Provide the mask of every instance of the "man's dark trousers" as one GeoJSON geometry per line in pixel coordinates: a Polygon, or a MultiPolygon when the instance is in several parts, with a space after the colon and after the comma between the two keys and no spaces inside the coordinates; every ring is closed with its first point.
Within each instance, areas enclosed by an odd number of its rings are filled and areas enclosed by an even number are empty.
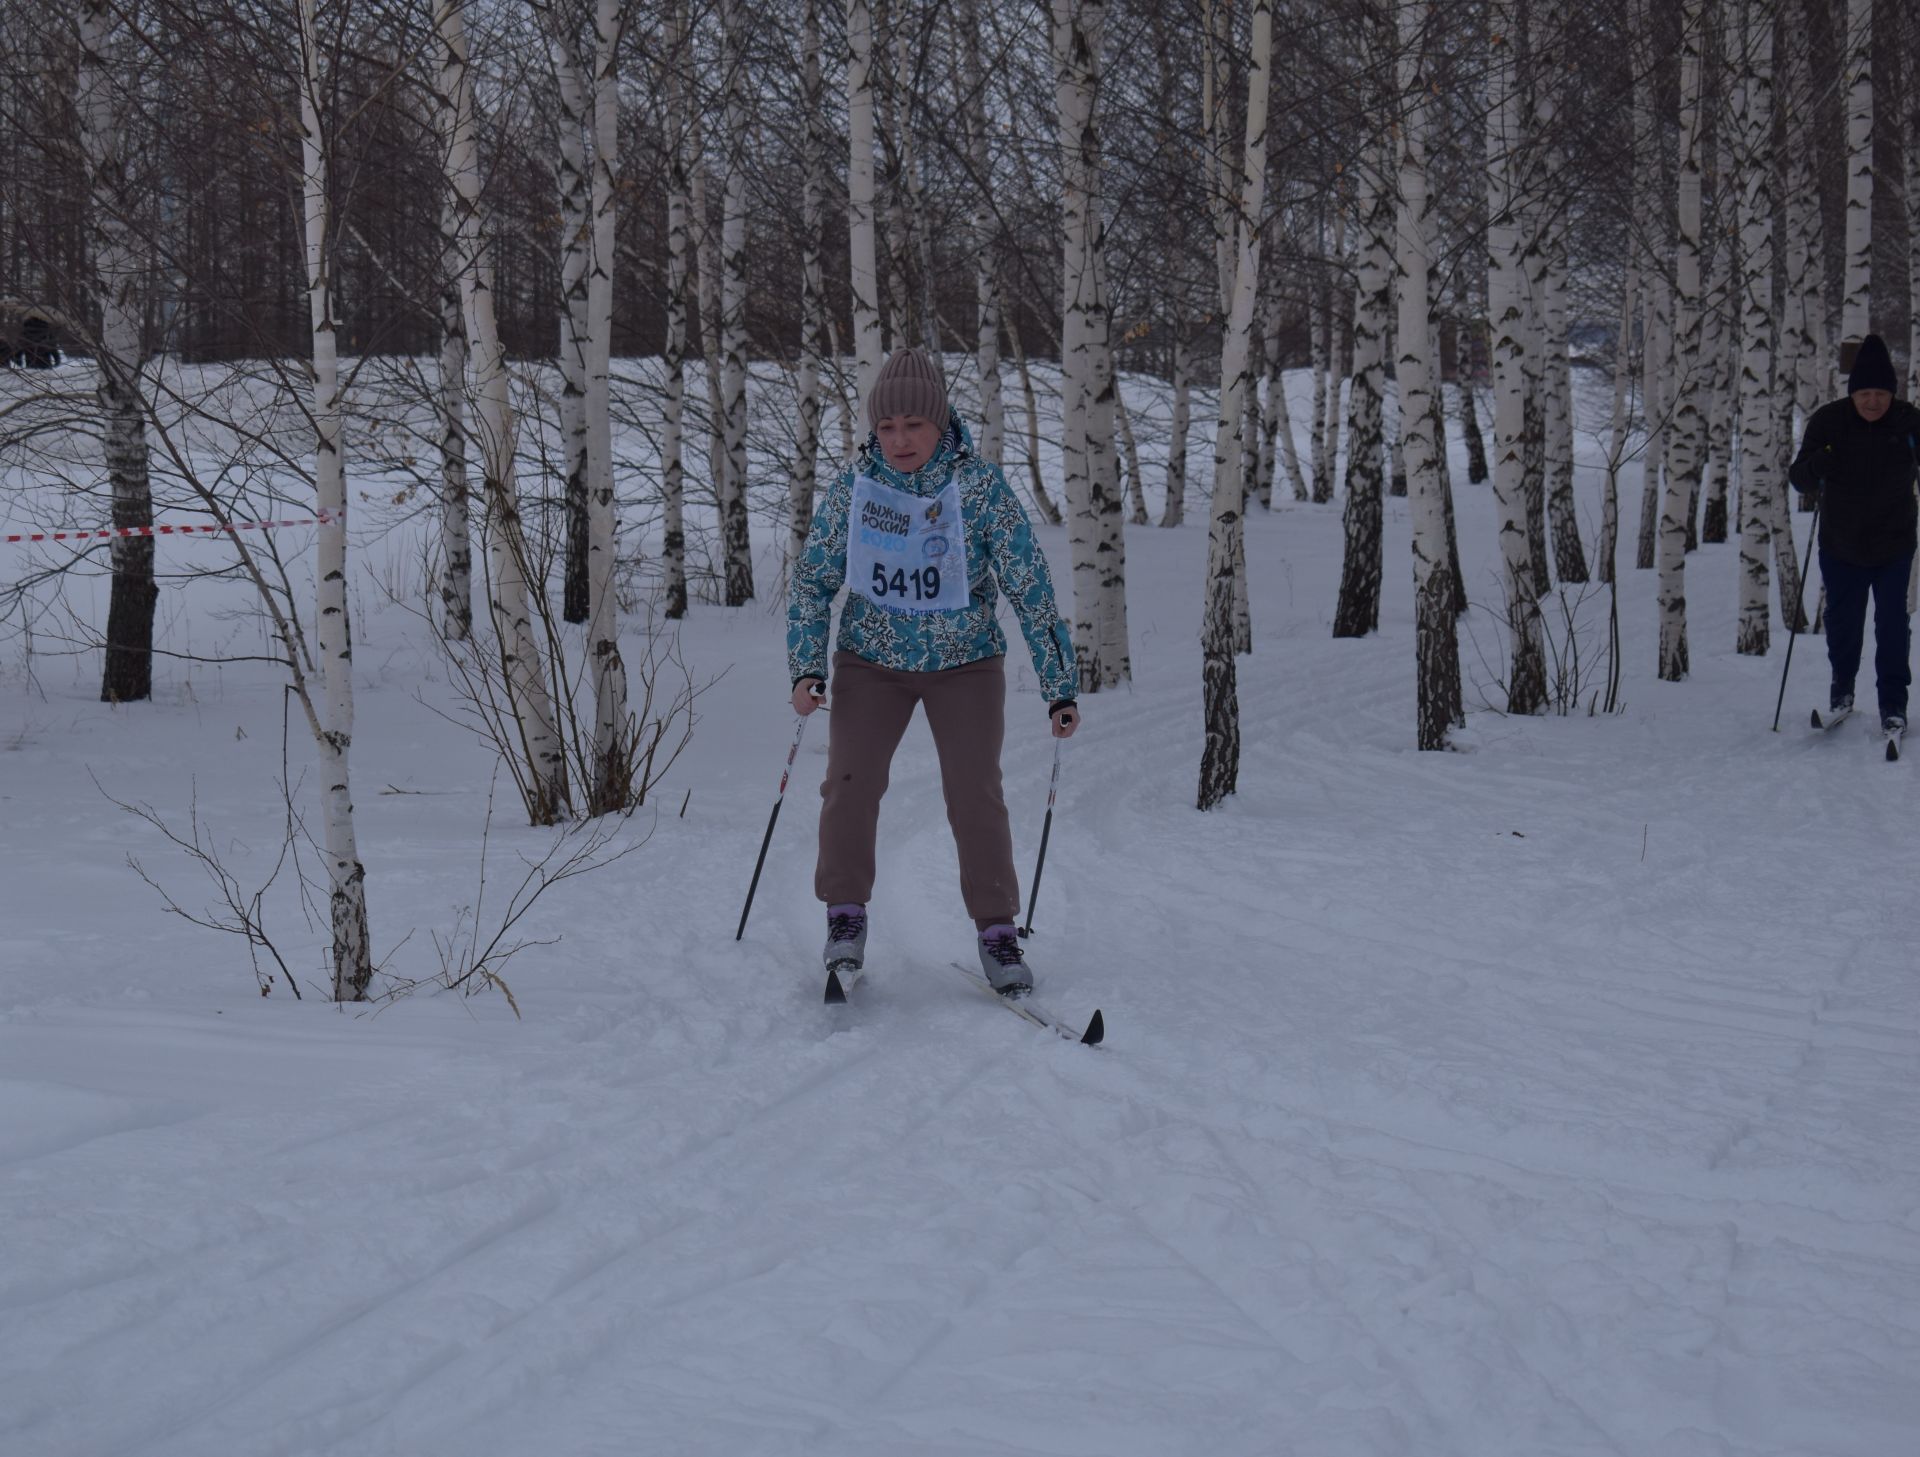
{"type": "Polygon", "coordinates": [[[1870,593],[1874,604],[1878,707],[1882,716],[1906,717],[1911,673],[1909,665],[1910,627],[1907,606],[1908,585],[1914,562],[1913,552],[1878,566],[1862,566],[1836,559],[1822,552],[1820,560],[1826,592],[1826,638],[1835,692],[1851,692],[1862,656],[1866,610],[1870,593]]]}

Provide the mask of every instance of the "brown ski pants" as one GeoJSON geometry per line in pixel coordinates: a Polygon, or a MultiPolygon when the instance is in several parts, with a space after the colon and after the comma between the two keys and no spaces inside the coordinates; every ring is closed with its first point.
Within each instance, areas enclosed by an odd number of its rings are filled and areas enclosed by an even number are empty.
{"type": "Polygon", "coordinates": [[[959,856],[961,889],[967,912],[979,926],[1017,921],[1019,892],[1000,771],[1006,689],[1003,657],[995,656],[951,669],[921,672],[892,670],[843,651],[834,653],[828,757],[819,830],[816,895],[827,904],[868,902],[876,876],[875,851],[879,804],[889,784],[890,762],[918,704],[923,704],[937,752],[947,813],[959,856]]]}

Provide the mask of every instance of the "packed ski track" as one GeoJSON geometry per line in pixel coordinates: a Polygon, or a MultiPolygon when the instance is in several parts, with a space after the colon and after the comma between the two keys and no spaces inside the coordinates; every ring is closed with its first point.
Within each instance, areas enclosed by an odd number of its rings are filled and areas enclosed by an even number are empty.
{"type": "MultiPolygon", "coordinates": [[[[503,974],[516,1000],[433,991],[345,1014],[320,999],[321,932],[283,895],[276,913],[308,998],[258,997],[240,945],[166,915],[127,854],[192,908],[208,900],[194,867],[108,796],[202,827],[241,876],[262,878],[281,841],[282,693],[270,665],[172,665],[154,704],[101,708],[89,658],[10,661],[0,682],[5,907],[0,925],[0,1452],[7,1457],[572,1457],[576,1454],[1186,1457],[1894,1457],[1920,1451],[1920,961],[1915,952],[1916,783],[1863,721],[1812,732],[1826,682],[1818,637],[1798,643],[1780,733],[1769,732],[1786,635],[1763,660],[1733,654],[1736,545],[1703,546],[1687,568],[1693,677],[1655,682],[1653,574],[1631,570],[1638,465],[1623,480],[1623,712],[1587,713],[1603,675],[1605,595],[1592,587],[1577,610],[1584,680],[1577,713],[1516,720],[1490,710],[1503,647],[1484,608],[1462,623],[1471,722],[1454,754],[1415,753],[1408,513],[1389,500],[1382,632],[1333,642],[1339,507],[1281,503],[1248,522],[1255,652],[1238,663],[1244,749],[1236,796],[1196,813],[1204,523],[1127,535],[1133,686],[1089,697],[1065,765],[1029,952],[1046,1006],[1070,1020],[1104,1009],[1106,1044],[1076,1047],[999,1013],[944,966],[972,953],[929,737],[917,721],[894,764],[864,978],[847,1008],[823,1007],[812,848],[829,713],[808,728],[743,940],[732,937],[790,737],[776,563],[761,557],[762,604],[693,610],[679,643],[701,692],[692,744],[617,841],[628,857],[548,892],[503,974]]],[[[476,897],[490,755],[446,719],[447,673],[411,618],[359,584],[356,809],[376,940],[396,974],[431,977],[433,942],[476,897]]],[[[1015,648],[1004,768],[1023,875],[1037,848],[1052,749],[1030,668],[1015,648]]],[[[492,811],[484,922],[553,837],[518,825],[503,782],[492,811]]],[[[1495,598],[1492,491],[1467,483],[1456,440],[1454,487],[1472,597],[1495,598]]],[[[198,606],[167,628],[204,646],[255,631],[198,606]]],[[[1598,513],[1597,445],[1580,436],[1587,545],[1598,513]]],[[[297,795],[313,793],[297,718],[289,751],[297,795]]],[[[1041,530],[1059,581],[1069,578],[1065,532],[1041,530]]],[[[1143,417],[1166,402],[1130,380],[1143,417]]]]}

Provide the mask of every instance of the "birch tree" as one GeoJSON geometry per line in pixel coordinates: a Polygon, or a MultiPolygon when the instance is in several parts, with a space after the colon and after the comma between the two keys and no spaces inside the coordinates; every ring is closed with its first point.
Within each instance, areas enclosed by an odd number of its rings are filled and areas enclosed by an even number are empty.
{"type": "Polygon", "coordinates": [[[143,262],[129,176],[125,108],[133,87],[127,74],[132,26],[125,10],[107,0],[82,0],[78,17],[75,112],[88,182],[88,234],[93,290],[102,321],[95,354],[96,384],[113,526],[122,532],[110,546],[112,573],[100,698],[108,703],[144,700],[152,697],[153,626],[158,597],[154,538],[138,530],[153,525],[153,510],[142,386],[143,262]]]}
{"type": "Polygon", "coordinates": [[[626,671],[619,646],[615,574],[617,565],[614,476],[611,438],[610,383],[616,236],[616,177],[619,141],[619,50],[622,26],[620,0],[596,0],[593,13],[591,247],[586,310],[589,332],[586,407],[588,455],[588,654],[595,690],[595,723],[589,812],[596,815],[626,809],[633,795],[626,671]]]}
{"type": "Polygon", "coordinates": [[[477,129],[463,0],[437,0],[435,23],[442,49],[440,96],[449,113],[447,169],[458,203],[459,266],[476,395],[475,433],[481,452],[487,520],[489,610],[510,710],[517,728],[519,757],[509,761],[532,824],[557,824],[569,804],[566,763],[530,601],[526,551],[515,477],[515,432],[504,353],[496,324],[490,273],[482,257],[479,210],[481,186],[477,129]]]}
{"type": "Polygon", "coordinates": [[[665,383],[662,411],[662,554],[663,614],[669,621],[682,619],[688,610],[684,518],[685,484],[684,441],[685,377],[689,275],[691,191],[685,139],[690,103],[684,81],[685,53],[688,41],[687,0],[673,0],[668,10],[666,55],[661,65],[666,118],[666,200],[667,246],[663,359],[665,383]]]}
{"type": "Polygon", "coordinates": [[[1052,25],[1065,226],[1062,360],[1066,474],[1074,591],[1074,629],[1080,691],[1095,692],[1131,677],[1125,613],[1123,503],[1114,466],[1114,381],[1109,314],[1103,294],[1101,257],[1105,228],[1095,206],[1101,163],[1096,113],[1101,84],[1101,48],[1104,42],[1105,0],[1053,0],[1052,25]]]}
{"type": "Polygon", "coordinates": [[[472,568],[465,384],[467,349],[458,266],[458,218],[451,187],[444,190],[440,212],[441,246],[439,301],[440,345],[438,359],[437,400],[441,473],[438,509],[441,540],[441,574],[442,631],[450,642],[468,642],[472,632],[472,568]]]}
{"type": "Polygon", "coordinates": [[[327,137],[323,129],[323,102],[330,93],[323,76],[313,0],[300,0],[299,17],[301,159],[305,255],[312,342],[311,370],[318,525],[316,543],[316,644],[324,700],[313,725],[320,761],[323,805],[323,842],[328,872],[335,1001],[364,1001],[373,975],[364,868],[357,851],[350,777],[350,754],[353,732],[352,633],[346,577],[346,491],[341,424],[341,399],[331,281],[332,225],[327,137]]]}
{"type": "Polygon", "coordinates": [[[1448,529],[1433,400],[1432,320],[1429,303],[1428,188],[1424,157],[1427,113],[1423,67],[1423,22],[1428,0],[1397,0],[1399,128],[1397,153],[1398,195],[1395,259],[1395,287],[1398,308],[1396,369],[1413,526],[1412,540],[1416,622],[1417,744],[1422,751],[1444,749],[1450,727],[1464,722],[1448,529]]]}
{"type": "Polygon", "coordinates": [[[692,103],[684,80],[688,39],[687,0],[672,0],[668,14],[667,53],[662,67],[665,91],[667,248],[663,361],[665,377],[661,446],[663,506],[662,537],[663,613],[668,620],[682,619],[688,611],[684,517],[685,487],[684,438],[685,380],[689,278],[691,187],[685,138],[692,103]]]}
{"type": "Polygon", "coordinates": [[[855,410],[864,410],[882,361],[883,347],[878,295],[879,286],[874,177],[873,0],[847,0],[846,12],[849,137],[848,210],[851,308],[856,364],[855,410]]]}
{"type": "Polygon", "coordinates": [[[1874,0],[1847,0],[1845,77],[1847,166],[1844,250],[1844,276],[1841,304],[1841,360],[1834,393],[1843,394],[1855,351],[1870,329],[1872,261],[1874,85],[1872,72],[1874,0]]]}
{"type": "Polygon", "coordinates": [[[1735,648],[1743,655],[1765,655],[1769,646],[1769,571],[1775,467],[1768,428],[1772,367],[1772,123],[1773,15],[1764,0],[1741,0],[1726,30],[1737,77],[1734,93],[1740,187],[1741,316],[1739,377],[1741,506],[1740,609],[1735,648]]]}
{"type": "Polygon", "coordinates": [[[1487,112],[1489,315],[1495,404],[1493,478],[1504,572],[1509,651],[1507,689],[1509,713],[1532,714],[1544,707],[1546,696],[1544,648],[1529,542],[1523,433],[1525,428],[1526,285],[1523,261],[1524,242],[1515,191],[1516,171],[1522,145],[1519,82],[1515,45],[1516,0],[1490,0],[1489,102],[1487,112]]]}
{"type": "Polygon", "coordinates": [[[561,308],[559,318],[559,361],[562,386],[560,417],[564,469],[565,553],[563,616],[568,623],[586,622],[590,612],[588,440],[587,408],[589,259],[593,243],[586,135],[590,102],[582,58],[579,5],[562,0],[547,11],[548,41],[556,95],[556,177],[559,192],[561,308]]]}
{"type": "Polygon", "coordinates": [[[745,150],[751,124],[747,107],[746,20],[743,0],[722,0],[724,90],[727,137],[721,237],[721,297],[720,330],[723,365],[723,427],[726,462],[720,504],[726,606],[741,606],[755,596],[747,500],[747,383],[746,338],[747,279],[745,150]]]}
{"type": "MultiPolygon", "coordinates": [[[[1348,436],[1343,565],[1333,625],[1335,638],[1363,636],[1377,630],[1383,565],[1383,409],[1386,338],[1393,297],[1396,221],[1391,165],[1382,146],[1372,146],[1356,168],[1359,218],[1353,361],[1348,404],[1348,436]]],[[[1385,66],[1385,46],[1374,45],[1374,66],[1385,66]]],[[[1376,24],[1370,19],[1366,34],[1373,37],[1376,24]]]]}
{"type": "Polygon", "coordinates": [[[1202,636],[1204,740],[1197,805],[1203,811],[1214,807],[1236,790],[1240,740],[1233,633],[1233,552],[1244,511],[1244,486],[1239,474],[1239,398],[1250,385],[1251,339],[1259,273],[1260,224],[1264,209],[1267,148],[1267,118],[1273,48],[1271,0],[1253,0],[1248,68],[1245,152],[1237,198],[1237,253],[1232,300],[1223,336],[1220,400],[1216,429],[1202,636]]]}
{"type": "Polygon", "coordinates": [[[1633,323],[1636,315],[1639,281],[1637,269],[1629,264],[1625,278],[1615,346],[1612,408],[1598,550],[1600,581],[1609,585],[1616,582],[1619,521],[1619,478],[1627,444],[1632,386],[1633,323]]]}
{"type": "Polygon", "coordinates": [[[981,430],[978,444],[981,457],[997,465],[1004,464],[1004,402],[999,353],[1001,321],[1000,294],[995,264],[996,234],[986,103],[986,81],[982,61],[984,43],[980,20],[980,0],[964,0],[960,8],[962,97],[961,111],[966,145],[974,177],[974,198],[970,221],[975,260],[976,339],[975,360],[979,378],[981,430]]]}
{"type": "Polygon", "coordinates": [[[1701,245],[1702,211],[1701,148],[1704,0],[1686,0],[1682,24],[1682,38],[1676,252],[1676,317],[1674,343],[1675,405],[1659,531],[1659,619],[1658,674],[1663,681],[1681,681],[1689,672],[1684,571],[1688,518],[1695,493],[1703,426],[1697,373],[1701,314],[1701,245]]]}
{"type": "Polygon", "coordinates": [[[825,326],[825,297],[822,257],[825,220],[825,169],[828,141],[825,129],[820,0],[805,0],[801,44],[801,104],[805,114],[802,168],[802,240],[800,346],[796,377],[797,431],[789,478],[789,532],[786,558],[790,572],[799,559],[810,532],[817,481],[821,425],[821,356],[825,326]]]}

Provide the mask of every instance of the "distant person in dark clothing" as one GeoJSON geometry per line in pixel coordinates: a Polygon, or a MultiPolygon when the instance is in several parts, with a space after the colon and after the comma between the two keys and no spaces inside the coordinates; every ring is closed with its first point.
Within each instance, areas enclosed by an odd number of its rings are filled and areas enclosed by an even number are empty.
{"type": "Polygon", "coordinates": [[[1849,396],[1821,406],[1810,418],[1788,478],[1797,489],[1821,499],[1819,555],[1827,595],[1826,634],[1832,674],[1830,709],[1850,709],[1863,646],[1868,594],[1874,603],[1877,695],[1883,729],[1904,730],[1910,684],[1908,590],[1914,562],[1920,505],[1916,497],[1916,475],[1920,470],[1920,408],[1895,398],[1898,382],[1887,346],[1878,335],[1869,334],[1860,346],[1848,380],[1849,396]]]}
{"type": "Polygon", "coordinates": [[[17,359],[22,368],[51,369],[61,362],[60,352],[54,342],[52,327],[46,319],[30,315],[23,322],[17,359]]]}

